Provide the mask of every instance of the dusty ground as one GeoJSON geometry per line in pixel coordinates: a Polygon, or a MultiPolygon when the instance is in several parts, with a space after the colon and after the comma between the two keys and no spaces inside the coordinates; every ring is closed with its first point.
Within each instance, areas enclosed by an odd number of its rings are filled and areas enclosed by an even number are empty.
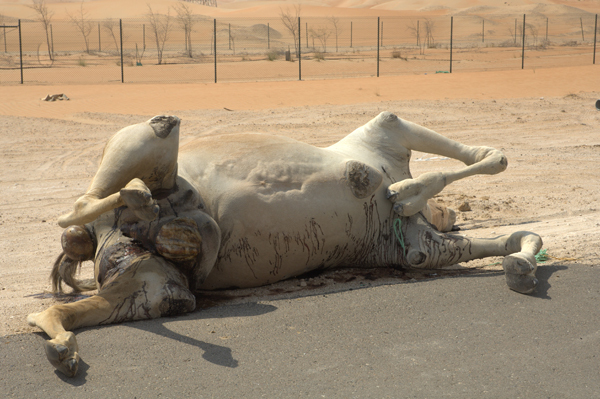
{"type": "MultiPolygon", "coordinates": [[[[296,102],[273,105],[266,99],[247,106],[252,110],[193,109],[173,100],[173,108],[162,108],[161,112],[175,113],[183,119],[182,142],[197,136],[254,131],[284,135],[319,146],[329,145],[384,110],[392,110],[403,118],[414,121],[467,144],[492,146],[503,150],[509,159],[509,169],[501,175],[476,177],[455,184],[443,191],[439,199],[454,208],[467,201],[473,211],[459,213],[458,224],[465,235],[487,237],[517,230],[532,230],[541,234],[551,258],[547,264],[566,262],[573,267],[597,268],[600,236],[600,169],[597,165],[600,154],[600,112],[593,106],[600,93],[578,88],[570,92],[568,83],[562,83],[562,94],[549,97],[504,98],[478,95],[478,99],[449,98],[444,100],[400,100],[435,95],[435,91],[406,93],[392,100],[373,93],[372,85],[381,83],[353,80],[334,83],[341,88],[360,83],[369,93],[364,103],[345,105],[320,103],[306,93],[306,105],[296,102]]],[[[124,126],[142,121],[154,115],[157,110],[149,106],[146,114],[125,98],[87,98],[79,102],[43,104],[30,96],[37,88],[27,87],[30,99],[18,98],[0,107],[0,223],[0,335],[31,331],[24,321],[28,313],[42,310],[57,301],[47,294],[50,287],[47,277],[55,256],[60,252],[60,229],[56,223],[57,217],[70,209],[74,200],[84,192],[97,167],[104,144],[113,133],[124,126]]],[[[288,292],[303,287],[333,290],[336,282],[351,279],[345,274],[316,277],[306,281],[293,280],[268,289],[260,294],[288,292]]],[[[412,166],[414,176],[426,171],[459,167],[456,161],[435,159],[429,154],[414,153],[412,166]]],[[[148,94],[159,92],[173,94],[174,86],[149,86],[137,95],[148,100],[148,94]]],[[[374,282],[360,277],[355,284],[380,284],[387,278],[408,278],[412,275],[392,273],[374,282]]],[[[498,269],[493,258],[464,265],[470,267],[498,269]]],[[[232,99],[241,86],[224,86],[232,99]]],[[[48,87],[37,87],[39,97],[46,94],[48,87]]],[[[444,94],[449,89],[441,85],[438,90],[444,94]]],[[[87,264],[82,273],[91,273],[87,264]]],[[[390,88],[383,86],[384,96],[390,88]]],[[[509,84],[505,91],[513,93],[509,84]]],[[[553,86],[549,80],[544,87],[553,86]]]]}

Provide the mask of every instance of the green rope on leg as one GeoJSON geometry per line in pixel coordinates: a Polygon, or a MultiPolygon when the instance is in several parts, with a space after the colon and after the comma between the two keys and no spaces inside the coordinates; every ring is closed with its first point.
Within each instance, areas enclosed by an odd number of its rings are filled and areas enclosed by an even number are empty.
{"type": "Polygon", "coordinates": [[[394,232],[397,239],[399,243],[403,250],[403,256],[406,257],[406,249],[403,235],[402,230],[402,222],[400,218],[396,218],[394,221],[393,226],[394,232]]]}
{"type": "Polygon", "coordinates": [[[550,256],[547,253],[547,249],[541,249],[535,256],[536,262],[539,263],[544,263],[548,260],[550,256]]]}

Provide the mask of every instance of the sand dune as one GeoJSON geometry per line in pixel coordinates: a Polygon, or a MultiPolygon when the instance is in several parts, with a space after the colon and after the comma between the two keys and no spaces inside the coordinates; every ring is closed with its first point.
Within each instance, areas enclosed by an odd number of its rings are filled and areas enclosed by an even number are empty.
{"type": "MultiPolygon", "coordinates": [[[[281,8],[286,8],[293,4],[301,4],[303,16],[310,17],[331,16],[391,16],[412,15],[416,13],[433,15],[461,13],[514,13],[533,12],[557,15],[558,14],[585,11],[593,13],[600,13],[600,2],[593,0],[539,0],[535,1],[523,0],[393,0],[326,0],[320,1],[302,0],[291,2],[277,0],[271,1],[264,0],[260,1],[220,0],[216,8],[188,2],[194,13],[216,18],[225,17],[271,18],[279,16],[281,8]]],[[[85,2],[85,9],[91,19],[116,18],[132,19],[145,17],[149,4],[155,12],[167,13],[179,0],[130,0],[126,2],[119,0],[92,0],[85,2]]],[[[11,18],[34,19],[36,14],[27,6],[31,1],[5,0],[0,2],[0,14],[11,18]]],[[[55,19],[67,19],[69,14],[73,14],[79,10],[81,3],[75,0],[46,0],[47,4],[55,19]]]]}

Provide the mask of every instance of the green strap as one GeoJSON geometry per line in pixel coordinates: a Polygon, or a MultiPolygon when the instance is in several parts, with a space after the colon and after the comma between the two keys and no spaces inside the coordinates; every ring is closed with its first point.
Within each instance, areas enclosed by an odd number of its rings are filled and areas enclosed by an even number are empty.
{"type": "Polygon", "coordinates": [[[403,235],[402,230],[402,222],[400,218],[396,218],[394,221],[393,226],[394,232],[397,239],[399,243],[403,250],[403,256],[406,256],[406,249],[403,235]]]}

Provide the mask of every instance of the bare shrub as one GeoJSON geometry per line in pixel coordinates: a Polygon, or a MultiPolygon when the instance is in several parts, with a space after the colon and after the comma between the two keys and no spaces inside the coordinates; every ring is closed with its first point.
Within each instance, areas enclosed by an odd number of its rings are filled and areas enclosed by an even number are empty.
{"type": "Polygon", "coordinates": [[[298,48],[299,32],[298,19],[300,16],[301,11],[301,7],[298,3],[292,8],[288,7],[284,10],[280,8],[280,18],[285,27],[289,31],[293,38],[295,49],[296,55],[299,56],[299,46],[298,48]]]}
{"type": "Polygon", "coordinates": [[[326,26],[323,26],[315,28],[309,28],[309,34],[313,40],[313,48],[314,46],[314,38],[318,39],[321,44],[321,48],[325,54],[327,51],[327,42],[332,33],[332,31],[326,26]]]}
{"type": "Polygon", "coordinates": [[[189,58],[193,58],[192,51],[191,34],[193,27],[195,23],[192,10],[189,6],[183,3],[179,3],[174,6],[174,8],[177,13],[177,20],[184,31],[185,39],[185,50],[189,58]]]}
{"type": "Polygon", "coordinates": [[[115,20],[111,18],[107,19],[102,22],[102,28],[109,33],[109,34],[113,39],[115,46],[116,51],[119,51],[119,44],[117,38],[116,39],[115,29],[118,29],[118,25],[119,25],[118,21],[115,20]]]}
{"type": "Polygon", "coordinates": [[[278,51],[273,50],[268,52],[267,52],[266,56],[269,61],[274,61],[278,59],[280,55],[278,51]]]}
{"type": "Polygon", "coordinates": [[[399,49],[394,49],[391,54],[392,58],[395,59],[401,59],[406,61],[408,60],[407,57],[402,57],[401,52],[399,49]]]}
{"type": "Polygon", "coordinates": [[[88,20],[87,16],[88,12],[83,10],[83,0],[81,3],[79,12],[77,14],[73,15],[67,12],[67,14],[71,22],[72,22],[82,35],[84,40],[86,53],[90,54],[89,45],[89,37],[92,31],[93,27],[92,22],[88,20]]]}
{"type": "Polygon", "coordinates": [[[42,23],[45,31],[48,53],[50,60],[53,60],[53,56],[51,47],[49,31],[52,20],[54,13],[48,10],[45,0],[33,0],[33,4],[27,6],[34,10],[37,14],[37,20],[42,23]]]}
{"type": "Polygon", "coordinates": [[[426,18],[424,23],[425,27],[425,41],[427,48],[436,48],[433,32],[435,25],[435,21],[426,18]]]}
{"type": "Polygon", "coordinates": [[[339,18],[335,17],[336,16],[332,16],[328,18],[329,21],[333,27],[333,32],[335,36],[335,40],[336,52],[338,52],[338,39],[339,35],[341,35],[343,31],[339,18]]]}
{"type": "Polygon", "coordinates": [[[157,52],[157,61],[160,66],[163,62],[163,53],[165,44],[169,36],[170,31],[171,27],[171,19],[170,10],[166,15],[162,15],[154,12],[149,4],[147,4],[149,11],[147,15],[148,20],[150,24],[151,30],[156,42],[157,52]]]}

